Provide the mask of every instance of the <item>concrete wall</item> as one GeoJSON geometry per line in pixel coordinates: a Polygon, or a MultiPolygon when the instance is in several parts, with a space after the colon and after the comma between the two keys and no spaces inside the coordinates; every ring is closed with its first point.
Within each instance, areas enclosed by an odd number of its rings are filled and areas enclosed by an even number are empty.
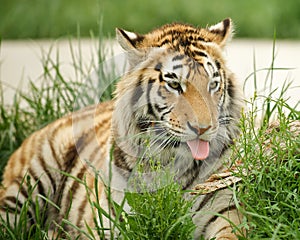
{"type": "MultiPolygon", "coordinates": [[[[62,39],[55,41],[3,41],[1,45],[0,60],[0,80],[3,84],[4,97],[6,103],[12,102],[13,94],[17,88],[21,89],[25,91],[29,80],[37,81],[42,81],[43,67],[42,63],[50,59],[54,62],[59,62],[60,70],[66,78],[71,80],[83,77],[79,74],[74,72],[74,62],[82,67],[87,74],[93,74],[97,65],[97,41],[84,39],[79,42],[75,40],[71,41],[62,39]]],[[[267,92],[264,88],[266,75],[268,71],[259,69],[265,69],[271,67],[273,45],[271,40],[242,40],[238,39],[232,41],[228,46],[226,52],[228,63],[233,72],[235,72],[242,84],[254,71],[254,61],[257,70],[261,70],[257,73],[257,78],[259,93],[264,94],[267,92]]],[[[275,68],[287,68],[290,70],[275,70],[273,78],[273,89],[282,86],[286,80],[293,81],[292,87],[288,93],[290,97],[289,103],[294,104],[300,100],[300,88],[295,88],[300,85],[300,42],[286,41],[277,41],[275,47],[275,68]]],[[[125,59],[119,46],[114,42],[108,42],[108,46],[105,52],[107,56],[111,56],[111,44],[113,47],[114,55],[121,62],[125,59]]],[[[253,75],[247,81],[245,94],[248,99],[253,95],[254,88],[253,79],[253,75]]],[[[120,71],[123,69],[119,61],[120,71]]]]}

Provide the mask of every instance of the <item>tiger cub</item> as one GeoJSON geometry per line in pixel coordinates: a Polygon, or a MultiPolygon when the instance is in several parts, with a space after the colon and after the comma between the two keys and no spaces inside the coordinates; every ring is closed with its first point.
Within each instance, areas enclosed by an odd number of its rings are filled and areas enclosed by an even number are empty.
{"type": "MultiPolygon", "coordinates": [[[[79,229],[94,228],[94,212],[88,201],[96,201],[96,188],[102,209],[109,211],[110,205],[106,193],[106,177],[111,173],[111,195],[118,204],[122,201],[128,180],[133,174],[138,161],[142,161],[145,172],[151,172],[149,160],[152,154],[168,172],[172,173],[183,189],[192,189],[194,185],[205,181],[210,175],[224,167],[221,158],[225,158],[228,149],[239,133],[238,124],[242,102],[241,92],[234,75],[227,67],[223,54],[224,47],[233,34],[233,24],[229,18],[217,24],[206,28],[198,28],[188,25],[176,23],[162,26],[145,35],[138,34],[120,29],[116,30],[118,42],[127,53],[130,68],[117,85],[114,100],[87,107],[64,117],[33,133],[9,159],[3,178],[3,187],[0,198],[1,216],[5,219],[10,216],[10,224],[14,224],[18,219],[21,207],[31,193],[32,199],[38,198],[37,203],[42,209],[46,204],[47,197],[57,208],[46,211],[48,221],[54,221],[59,225],[64,217],[79,229]],[[101,180],[96,186],[95,175],[91,168],[101,173],[101,180]],[[34,189],[29,189],[28,184],[23,183],[25,174],[30,182],[34,189]],[[84,180],[91,191],[86,191],[86,187],[77,180],[84,180]]],[[[233,228],[225,218],[230,218],[231,223],[240,224],[240,216],[232,200],[232,192],[228,189],[224,189],[215,194],[200,196],[195,200],[193,219],[196,227],[194,238],[236,239],[233,228]]],[[[29,225],[36,223],[34,207],[28,210],[29,225]]],[[[80,234],[75,228],[64,224],[65,230],[75,237],[80,234]]],[[[109,227],[109,220],[105,218],[103,225],[109,227]]],[[[152,181],[148,173],[144,181],[152,181]]]]}

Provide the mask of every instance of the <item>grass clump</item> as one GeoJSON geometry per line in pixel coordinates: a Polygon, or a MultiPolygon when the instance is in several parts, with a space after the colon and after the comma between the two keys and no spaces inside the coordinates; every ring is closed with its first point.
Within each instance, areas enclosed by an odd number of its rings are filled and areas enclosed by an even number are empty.
{"type": "Polygon", "coordinates": [[[240,201],[242,214],[246,217],[245,228],[247,231],[247,239],[300,239],[300,186],[299,182],[300,166],[300,112],[297,108],[299,103],[294,106],[289,105],[285,96],[289,88],[290,84],[285,83],[281,89],[272,90],[273,76],[274,52],[271,67],[268,71],[265,83],[269,82],[269,94],[258,95],[256,90],[253,97],[248,103],[248,112],[244,112],[241,119],[241,135],[233,149],[233,158],[243,164],[237,167],[239,171],[237,176],[242,178],[236,198],[240,201]],[[279,91],[278,98],[273,96],[279,91]]]}
{"type": "Polygon", "coordinates": [[[54,50],[53,46],[48,52],[43,52],[43,56],[41,60],[42,66],[41,72],[41,77],[30,81],[27,90],[17,89],[14,95],[12,103],[6,105],[3,92],[6,86],[1,83],[0,86],[0,149],[0,181],[2,178],[3,170],[9,157],[21,144],[27,136],[57,119],[71,112],[92,104],[111,99],[114,88],[114,83],[118,78],[113,70],[114,59],[109,59],[112,71],[108,72],[105,68],[107,67],[107,56],[112,56],[112,51],[104,45],[101,38],[97,43],[95,57],[87,64],[83,64],[81,60],[82,53],[80,39],[78,38],[78,46],[74,47],[74,41],[70,41],[70,51],[72,58],[71,64],[74,70],[75,79],[71,79],[62,73],[61,68],[61,63],[58,51],[54,60],[50,55],[54,50]]]}
{"type": "Polygon", "coordinates": [[[133,214],[126,214],[124,227],[125,227],[127,236],[131,239],[193,239],[193,233],[195,226],[192,221],[190,210],[192,203],[193,202],[184,200],[180,185],[170,182],[170,184],[154,192],[144,192],[143,194],[137,193],[127,193],[126,198],[132,210],[133,214]]]}
{"type": "MultiPolygon", "coordinates": [[[[293,120],[300,120],[300,112],[294,111],[286,117],[283,113],[278,116],[278,120],[271,125],[265,124],[257,130],[253,125],[253,119],[243,115],[242,124],[242,135],[238,142],[237,149],[235,149],[237,153],[236,158],[243,159],[243,164],[238,175],[243,179],[240,185],[240,190],[237,194],[237,197],[241,203],[244,214],[247,218],[248,239],[300,239],[300,187],[299,183],[300,165],[300,122],[296,131],[293,125],[293,120]]],[[[281,109],[284,103],[280,100],[276,102],[278,108],[281,109]]]]}
{"type": "Polygon", "coordinates": [[[155,164],[155,170],[152,166],[153,173],[156,175],[150,184],[142,181],[145,181],[142,172],[134,181],[136,191],[126,192],[125,196],[132,213],[126,214],[124,218],[124,225],[128,239],[165,239],[193,239],[193,233],[195,229],[195,226],[192,220],[192,216],[191,209],[193,202],[192,200],[186,200],[184,197],[184,192],[171,174],[165,170],[163,170],[157,161],[155,164]]]}

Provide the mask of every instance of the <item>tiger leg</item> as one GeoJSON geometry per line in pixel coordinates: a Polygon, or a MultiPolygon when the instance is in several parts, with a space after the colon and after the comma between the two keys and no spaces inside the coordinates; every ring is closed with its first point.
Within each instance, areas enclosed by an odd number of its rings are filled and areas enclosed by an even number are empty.
{"type": "Polygon", "coordinates": [[[241,222],[242,218],[241,214],[239,213],[233,200],[233,192],[229,189],[225,189],[213,192],[206,195],[202,195],[197,198],[193,208],[194,213],[193,220],[196,226],[195,239],[200,239],[200,237],[204,237],[205,239],[209,239],[213,238],[218,239],[231,239],[233,240],[238,239],[237,236],[239,233],[236,228],[241,222]]]}
{"type": "Polygon", "coordinates": [[[49,152],[49,144],[43,144],[49,140],[43,136],[45,136],[45,131],[40,130],[24,141],[22,145],[18,150],[14,152],[7,164],[3,177],[3,188],[0,195],[0,214],[4,221],[12,227],[17,226],[21,220],[29,226],[35,224],[38,220],[43,222],[47,221],[46,214],[42,214],[45,210],[48,204],[47,199],[51,198],[57,187],[61,178],[58,171],[52,169],[59,169],[55,161],[53,161],[53,156],[49,152]],[[35,151],[32,151],[30,146],[36,146],[35,151]],[[47,159],[43,157],[47,155],[47,159]],[[40,219],[43,215],[44,219],[40,219]]]}
{"type": "Polygon", "coordinates": [[[238,231],[234,232],[234,225],[236,226],[240,224],[241,222],[242,217],[240,213],[237,209],[231,209],[233,210],[229,210],[222,214],[222,216],[216,218],[216,220],[208,227],[206,233],[205,238],[209,239],[213,238],[222,240],[223,239],[233,240],[238,239],[237,235],[240,233],[238,231]]]}
{"type": "Polygon", "coordinates": [[[44,222],[46,219],[41,219],[46,208],[47,204],[45,200],[49,196],[50,192],[44,194],[44,190],[41,189],[42,185],[41,183],[42,175],[39,179],[35,179],[29,172],[22,178],[18,177],[7,187],[1,191],[0,204],[0,214],[2,218],[10,227],[14,227],[20,224],[30,226],[36,223],[38,220],[44,222]]]}

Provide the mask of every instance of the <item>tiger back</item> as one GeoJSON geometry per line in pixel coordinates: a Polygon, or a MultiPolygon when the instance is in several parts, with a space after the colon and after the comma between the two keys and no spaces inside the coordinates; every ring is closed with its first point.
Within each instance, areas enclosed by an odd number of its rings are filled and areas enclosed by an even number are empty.
{"type": "MultiPolygon", "coordinates": [[[[14,221],[15,212],[19,212],[29,195],[38,199],[39,207],[46,207],[47,221],[54,221],[59,224],[66,218],[80,229],[95,226],[94,217],[95,213],[89,204],[89,200],[100,196],[101,207],[109,212],[110,205],[106,193],[106,177],[111,174],[112,198],[118,203],[122,202],[129,178],[133,175],[137,165],[142,161],[144,168],[146,181],[152,181],[151,167],[148,159],[157,159],[164,168],[175,176],[175,181],[181,184],[182,189],[191,189],[195,185],[204,181],[212,174],[223,168],[222,160],[239,132],[238,127],[242,98],[240,88],[232,72],[227,68],[223,53],[227,41],[231,39],[233,29],[231,19],[226,19],[216,25],[206,28],[196,28],[189,25],[175,23],[163,26],[144,35],[117,29],[117,39],[127,54],[130,67],[117,85],[114,100],[88,107],[64,117],[33,133],[9,159],[3,178],[3,188],[0,198],[2,218],[10,217],[10,221],[14,221]],[[29,189],[27,184],[22,184],[26,175],[32,186],[36,185],[35,189],[29,189]],[[49,198],[58,208],[48,207],[45,198],[49,198]],[[102,182],[95,181],[94,169],[101,175],[102,182]],[[95,191],[85,192],[85,186],[77,180],[84,180],[88,188],[95,191]]],[[[197,227],[195,237],[236,239],[231,224],[217,214],[229,217],[234,224],[239,224],[240,216],[232,200],[232,193],[228,188],[213,195],[199,196],[193,207],[193,220],[197,227]],[[203,214],[210,211],[218,215],[203,214]]],[[[36,218],[33,209],[28,211],[30,224],[34,224],[36,218]]],[[[65,226],[66,231],[76,236],[81,234],[69,226],[65,226]]],[[[109,219],[105,219],[104,226],[110,227],[109,219]]]]}

